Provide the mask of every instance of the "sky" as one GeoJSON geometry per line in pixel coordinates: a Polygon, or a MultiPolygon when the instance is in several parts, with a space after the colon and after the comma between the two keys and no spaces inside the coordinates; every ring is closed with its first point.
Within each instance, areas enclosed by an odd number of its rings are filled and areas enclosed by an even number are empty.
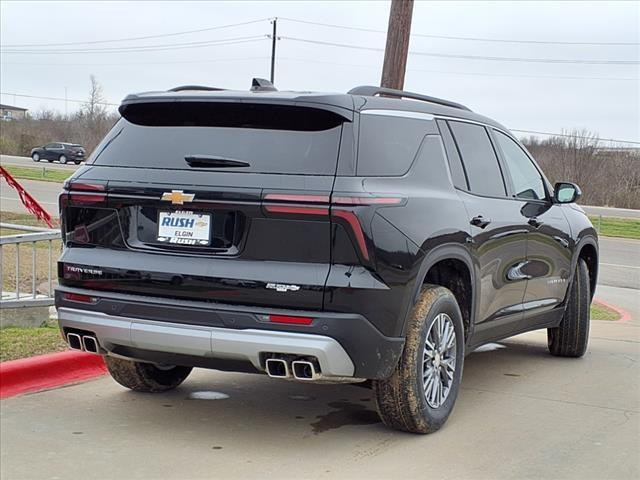
{"type": "MultiPolygon", "coordinates": [[[[232,2],[180,1],[100,2],[96,1],[40,2],[1,0],[0,7],[0,102],[33,110],[50,109],[72,113],[87,96],[92,73],[101,84],[107,101],[116,104],[128,93],[171,88],[178,85],[198,84],[246,90],[253,77],[269,78],[271,18],[278,17],[275,86],[282,90],[345,92],[357,85],[379,85],[389,10],[389,1],[238,1],[232,2]],[[122,40],[204,29],[199,32],[135,40],[122,40]],[[99,42],[122,39],[116,42],[58,45],[71,42],[99,42]],[[68,102],[25,96],[66,98],[68,102]],[[311,22],[348,27],[339,28],[302,22],[311,22]]],[[[442,2],[417,0],[414,5],[410,49],[404,89],[457,101],[513,129],[548,132],[582,129],[610,138],[640,142],[640,2],[562,2],[558,1],[536,2],[507,1],[442,2]]]]}

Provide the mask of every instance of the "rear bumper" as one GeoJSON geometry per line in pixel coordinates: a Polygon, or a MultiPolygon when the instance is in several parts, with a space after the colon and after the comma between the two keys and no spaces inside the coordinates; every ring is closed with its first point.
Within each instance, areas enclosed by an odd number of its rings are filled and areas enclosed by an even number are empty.
{"type": "Polygon", "coordinates": [[[56,302],[60,326],[63,332],[75,331],[90,332],[94,334],[104,352],[153,362],[201,366],[226,370],[263,371],[265,358],[271,354],[290,354],[317,358],[322,374],[327,377],[384,378],[392,373],[403,347],[404,339],[385,337],[362,316],[354,314],[267,309],[121,294],[115,294],[60,286],[56,291],[56,302]],[[314,319],[312,325],[279,325],[266,322],[260,319],[269,314],[288,314],[309,316],[314,319]],[[73,293],[93,296],[96,303],[87,304],[66,299],[63,293],[73,293]],[[239,367],[247,363],[251,368],[239,367]]]}
{"type": "Polygon", "coordinates": [[[88,331],[94,333],[102,349],[112,353],[120,346],[144,350],[190,356],[249,361],[258,370],[264,370],[262,355],[269,353],[291,354],[316,357],[325,376],[336,376],[353,377],[355,370],[351,359],[337,341],[329,337],[318,335],[250,329],[242,330],[214,327],[197,326],[154,321],[108,315],[100,312],[91,312],[61,307],[58,311],[58,317],[61,328],[88,331]]]}

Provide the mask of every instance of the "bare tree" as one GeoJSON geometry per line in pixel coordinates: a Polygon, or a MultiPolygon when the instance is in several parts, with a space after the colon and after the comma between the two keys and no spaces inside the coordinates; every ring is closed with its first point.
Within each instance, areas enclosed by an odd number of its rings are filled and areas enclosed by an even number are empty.
{"type": "Polygon", "coordinates": [[[104,117],[106,113],[105,99],[103,93],[102,87],[93,74],[89,76],[91,84],[88,101],[83,105],[82,112],[91,121],[104,117]]]}

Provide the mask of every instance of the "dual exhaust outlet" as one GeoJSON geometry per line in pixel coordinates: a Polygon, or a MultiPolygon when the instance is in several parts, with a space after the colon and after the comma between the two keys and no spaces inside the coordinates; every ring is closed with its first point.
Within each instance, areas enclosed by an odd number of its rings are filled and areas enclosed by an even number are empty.
{"type": "Polygon", "coordinates": [[[316,362],[305,360],[299,360],[289,361],[277,358],[268,358],[265,363],[265,365],[268,376],[273,378],[294,379],[304,381],[312,381],[321,379],[322,375],[316,362]]]}
{"type": "Polygon", "coordinates": [[[76,350],[83,351],[94,354],[100,354],[100,349],[99,344],[95,336],[87,335],[82,335],[75,333],[67,333],[67,342],[69,346],[72,350],[76,350]]]}

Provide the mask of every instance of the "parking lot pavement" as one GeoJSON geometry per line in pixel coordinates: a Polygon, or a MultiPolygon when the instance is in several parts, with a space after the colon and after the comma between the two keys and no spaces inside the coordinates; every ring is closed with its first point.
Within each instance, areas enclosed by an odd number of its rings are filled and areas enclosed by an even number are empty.
{"type": "Polygon", "coordinates": [[[452,416],[440,432],[426,437],[391,431],[379,423],[370,390],[355,386],[313,385],[273,380],[266,377],[198,370],[177,390],[166,394],[137,394],[121,388],[108,377],[78,385],[1,401],[1,478],[6,479],[33,478],[180,478],[367,478],[580,478],[640,478],[640,367],[640,327],[636,322],[618,323],[593,321],[589,351],[583,359],[560,359],[547,354],[545,332],[533,332],[510,339],[467,357],[461,393],[452,416]]]}

